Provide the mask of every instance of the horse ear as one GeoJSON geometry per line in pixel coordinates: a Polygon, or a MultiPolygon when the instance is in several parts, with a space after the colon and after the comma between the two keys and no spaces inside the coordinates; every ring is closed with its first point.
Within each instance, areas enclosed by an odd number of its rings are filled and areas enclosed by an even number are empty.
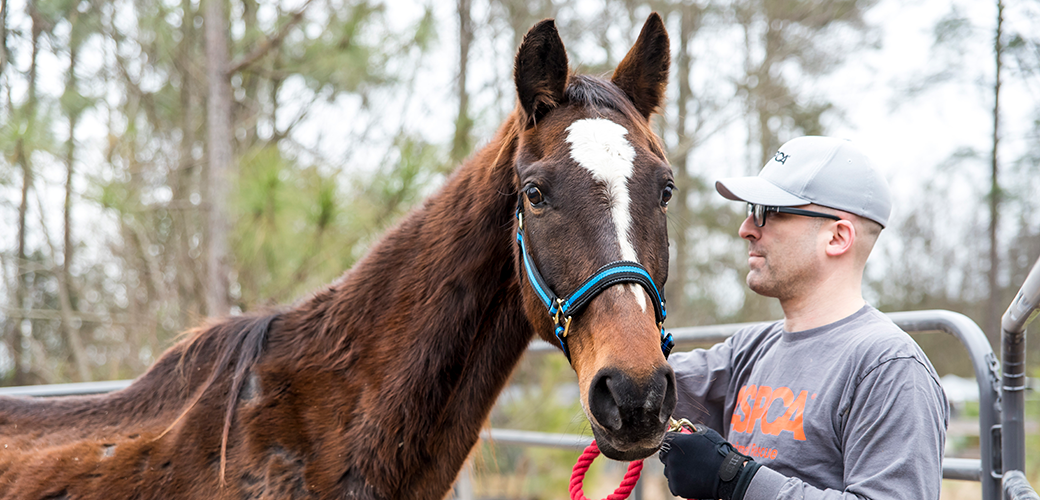
{"type": "Polygon", "coordinates": [[[546,113],[563,101],[568,72],[568,61],[563,43],[552,18],[540,22],[530,29],[524,38],[515,59],[514,76],[519,103],[523,114],[522,119],[527,126],[532,125],[546,113]]]}
{"type": "Polygon", "coordinates": [[[669,74],[670,58],[670,50],[669,39],[662,18],[655,11],[647,19],[636,42],[615,70],[611,81],[624,91],[642,115],[648,119],[662,104],[669,74]]]}

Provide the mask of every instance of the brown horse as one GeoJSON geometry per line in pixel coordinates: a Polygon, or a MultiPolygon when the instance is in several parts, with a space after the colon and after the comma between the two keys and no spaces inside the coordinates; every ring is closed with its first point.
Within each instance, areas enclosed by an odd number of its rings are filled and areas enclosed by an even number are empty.
{"type": "Polygon", "coordinates": [[[664,286],[668,259],[665,209],[673,187],[671,170],[648,121],[662,101],[669,67],[668,39],[661,18],[654,13],[609,81],[569,74],[566,54],[553,21],[542,21],[528,32],[514,62],[518,105],[487,146],[465,162],[439,191],[387,233],[344,277],[288,310],[228,318],[193,331],[128,388],[108,395],[51,399],[0,398],[0,497],[23,499],[293,498],[434,499],[444,497],[473,446],[496,398],[534,334],[556,343],[557,324],[530,278],[535,268],[550,290],[570,292],[607,262],[632,261],[652,280],[623,279],[608,283],[564,326],[565,349],[578,376],[582,404],[600,447],[608,457],[625,460],[647,457],[660,446],[675,399],[674,376],[662,352],[659,299],[652,291],[664,286]]]}

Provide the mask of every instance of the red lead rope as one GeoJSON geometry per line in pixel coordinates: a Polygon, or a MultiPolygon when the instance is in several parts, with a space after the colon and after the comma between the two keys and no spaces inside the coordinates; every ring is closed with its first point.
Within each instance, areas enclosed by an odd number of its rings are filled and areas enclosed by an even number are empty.
{"type": "MultiPolygon", "coordinates": [[[[571,500],[588,500],[582,490],[584,477],[593,461],[600,453],[594,440],[584,451],[576,463],[573,469],[569,488],[571,500]]],[[[607,496],[605,500],[623,500],[629,497],[639,478],[644,463],[640,460],[631,462],[625,475],[619,487],[612,493],[607,496]]]]}
{"type": "MultiPolygon", "coordinates": [[[[584,451],[573,468],[569,488],[571,500],[588,500],[582,491],[584,477],[593,461],[600,453],[600,451],[594,440],[584,451]]],[[[643,465],[643,460],[638,461],[630,462],[628,469],[619,487],[612,493],[603,500],[626,500],[633,490],[639,478],[643,465]]],[[[692,433],[693,424],[684,418],[678,421],[672,419],[669,431],[676,431],[684,433],[692,433]]]]}

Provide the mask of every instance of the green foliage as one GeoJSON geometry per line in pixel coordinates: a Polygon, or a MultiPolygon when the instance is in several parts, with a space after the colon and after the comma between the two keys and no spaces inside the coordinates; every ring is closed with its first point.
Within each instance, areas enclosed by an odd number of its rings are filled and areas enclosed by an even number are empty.
{"type": "Polygon", "coordinates": [[[97,99],[82,95],[76,88],[66,87],[65,91],[60,98],[60,106],[61,110],[65,116],[76,116],[80,115],[86,110],[94,106],[97,101],[97,99]]]}
{"type": "Polygon", "coordinates": [[[434,13],[431,7],[427,6],[424,11],[424,15],[417,24],[411,41],[419,50],[424,52],[430,50],[434,44],[438,39],[436,20],[434,13]]]}
{"type": "MultiPolygon", "coordinates": [[[[1040,432],[1031,432],[1027,427],[1025,448],[1026,452],[1026,461],[1025,474],[1035,489],[1040,485],[1040,432]]],[[[1031,423],[1040,423],[1040,399],[1035,391],[1028,393],[1025,403],[1025,417],[1024,421],[1029,425],[1031,423]]],[[[1035,370],[1033,377],[1040,377],[1040,370],[1035,370]]]]}
{"type": "Polygon", "coordinates": [[[0,148],[7,162],[13,165],[19,164],[22,155],[31,156],[34,151],[49,152],[56,152],[57,144],[50,126],[54,118],[46,107],[41,109],[37,103],[24,103],[13,107],[3,123],[0,123],[0,148]]]}
{"type": "Polygon", "coordinates": [[[335,278],[352,264],[353,256],[349,249],[357,243],[355,233],[349,230],[351,224],[334,177],[315,167],[299,167],[280,153],[275,146],[261,147],[240,158],[238,182],[234,183],[237,195],[233,242],[238,279],[241,289],[237,302],[244,308],[252,308],[265,304],[289,303],[335,278]]]}
{"type": "Polygon", "coordinates": [[[952,44],[959,46],[966,42],[971,35],[975,28],[972,23],[960,9],[957,5],[953,5],[948,13],[940,18],[933,28],[934,46],[946,46],[952,44]]]}
{"type": "Polygon", "coordinates": [[[380,233],[428,192],[423,190],[439,183],[446,169],[441,149],[413,137],[403,137],[398,140],[387,168],[378,171],[370,177],[355,180],[354,186],[343,186],[337,179],[342,176],[339,171],[301,165],[272,145],[259,147],[240,158],[238,180],[233,184],[236,191],[234,234],[232,240],[240,291],[236,301],[244,309],[267,304],[290,303],[333,280],[351,266],[371,241],[362,237],[380,233]]]}
{"type": "MultiPolygon", "coordinates": [[[[492,427],[499,428],[589,435],[589,428],[577,397],[577,384],[573,370],[562,355],[552,354],[527,356],[514,375],[510,389],[501,397],[490,422],[492,427]]],[[[508,485],[508,491],[497,491],[519,498],[558,498],[562,492],[567,492],[572,465],[581,453],[577,451],[532,447],[496,446],[493,442],[481,444],[474,467],[481,476],[478,480],[478,488],[491,486],[495,479],[505,475],[516,475],[508,485]]],[[[596,484],[603,475],[603,467],[594,467],[587,475],[586,484],[596,484]]]]}
{"type": "Polygon", "coordinates": [[[332,11],[327,24],[321,29],[316,37],[310,37],[302,31],[298,37],[291,37],[285,48],[285,52],[291,59],[287,61],[285,70],[303,76],[312,90],[316,92],[327,90],[350,92],[359,92],[366,84],[377,85],[388,83],[391,77],[383,71],[390,53],[382,50],[382,45],[390,40],[369,31],[384,8],[380,5],[367,2],[360,2],[347,8],[343,12],[332,11]]]}
{"type": "MultiPolygon", "coordinates": [[[[93,0],[51,0],[27,4],[38,21],[50,59],[88,61],[67,75],[54,96],[41,90],[35,102],[6,103],[0,123],[0,151],[9,165],[36,152],[58,152],[53,130],[67,130],[51,110],[95,124],[89,135],[102,138],[101,164],[88,163],[73,196],[75,203],[103,213],[110,234],[71,233],[89,246],[105,250],[76,254],[73,300],[84,314],[120,319],[104,327],[83,326],[84,342],[95,350],[91,365],[125,377],[138,375],[176,334],[199,322],[203,313],[205,227],[208,187],[203,183],[205,158],[205,54],[197,2],[106,3],[93,0]],[[81,53],[86,47],[105,50],[106,58],[89,58],[81,53]],[[79,300],[85,292],[94,300],[79,300]]],[[[333,101],[343,94],[365,95],[371,89],[390,89],[402,80],[388,64],[389,58],[418,49],[417,57],[434,45],[437,32],[431,7],[405,32],[394,32],[381,2],[350,2],[344,5],[310,4],[300,16],[276,6],[244,0],[231,12],[232,24],[246,29],[229,31],[233,60],[243,64],[233,76],[237,168],[231,200],[236,223],[230,236],[234,258],[232,296],[239,309],[248,310],[272,303],[288,303],[336,278],[361,255],[373,235],[391,223],[442,178],[446,169],[440,148],[407,133],[387,148],[385,166],[370,179],[343,173],[357,166],[336,164],[302,150],[292,133],[306,112],[286,124],[283,102],[297,104],[322,98],[333,101]],[[284,95],[283,86],[288,79],[307,82],[312,95],[284,95]]],[[[67,346],[51,343],[33,353],[29,371],[51,372],[48,362],[67,357],[67,346]]],[[[22,26],[10,28],[7,48],[27,54],[30,16],[21,17],[22,26]]],[[[19,177],[15,169],[0,168],[0,184],[14,185],[19,177]]],[[[2,83],[28,80],[8,64],[2,83]]],[[[82,146],[76,136],[67,145],[82,146]]]]}
{"type": "MultiPolygon", "coordinates": [[[[350,209],[353,219],[352,231],[359,235],[377,236],[399,217],[409,210],[424,197],[432,193],[431,189],[441,184],[450,166],[447,162],[442,148],[414,136],[405,135],[397,138],[393,149],[382,164],[386,166],[368,175],[361,175],[352,179],[352,189],[353,197],[350,209]]],[[[359,256],[368,246],[361,246],[356,249],[359,256]]]]}

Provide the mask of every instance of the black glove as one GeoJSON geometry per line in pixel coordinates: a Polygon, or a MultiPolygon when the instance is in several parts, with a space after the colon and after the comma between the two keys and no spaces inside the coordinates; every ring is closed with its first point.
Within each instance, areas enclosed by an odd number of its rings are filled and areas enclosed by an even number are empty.
{"type": "Polygon", "coordinates": [[[665,467],[664,471],[671,493],[684,498],[703,499],[742,500],[749,484],[760,465],[749,457],[741,454],[716,431],[701,424],[696,424],[693,434],[668,433],[658,455],[665,467]]]}

